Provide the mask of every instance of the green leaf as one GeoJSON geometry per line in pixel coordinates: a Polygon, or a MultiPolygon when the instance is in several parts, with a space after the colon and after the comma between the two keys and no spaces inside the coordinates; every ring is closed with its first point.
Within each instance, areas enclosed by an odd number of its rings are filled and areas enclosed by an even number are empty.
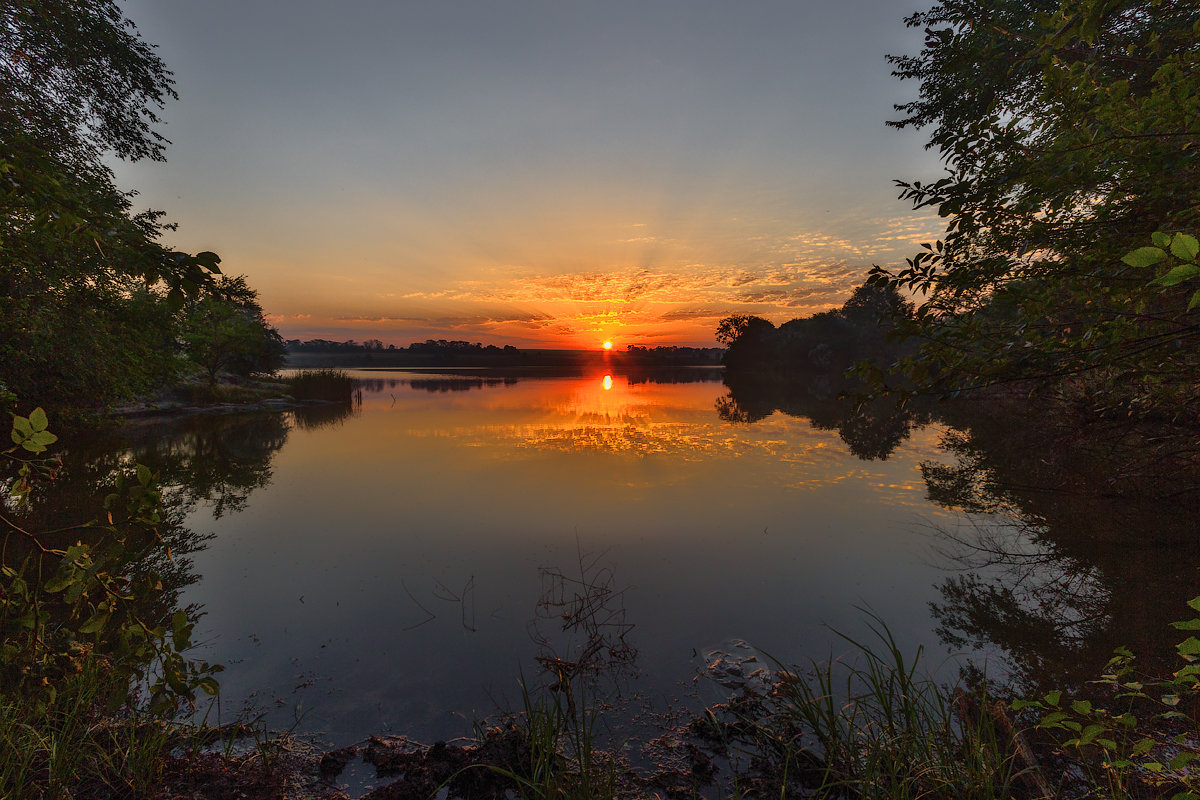
{"type": "Polygon", "coordinates": [[[99,632],[105,626],[110,616],[108,612],[100,611],[92,615],[79,629],[79,633],[83,634],[99,632]]]}
{"type": "Polygon", "coordinates": [[[1195,619],[1184,621],[1179,621],[1170,623],[1172,627],[1178,630],[1200,630],[1200,618],[1195,618],[1195,619]]]}
{"type": "Polygon", "coordinates": [[[69,571],[63,574],[59,575],[52,578],[43,585],[43,591],[50,593],[57,593],[64,590],[73,583],[75,577],[73,572],[69,571]]]}
{"type": "Polygon", "coordinates": [[[18,416],[14,416],[13,421],[13,430],[18,431],[26,437],[33,435],[34,431],[29,419],[18,416]]]}
{"type": "Polygon", "coordinates": [[[210,251],[203,251],[195,254],[195,260],[197,264],[215,273],[221,273],[217,266],[221,261],[220,257],[215,253],[210,251]]]}
{"type": "Polygon", "coordinates": [[[143,486],[147,486],[151,483],[152,475],[151,470],[143,464],[138,464],[136,468],[137,478],[138,482],[143,486]]]}
{"type": "Polygon", "coordinates": [[[1200,266],[1192,264],[1184,264],[1173,268],[1165,274],[1151,281],[1151,285],[1157,285],[1167,287],[1176,285],[1184,281],[1200,275],[1200,266]]]}
{"type": "Polygon", "coordinates": [[[1200,759],[1200,753],[1186,751],[1180,753],[1173,757],[1169,763],[1169,767],[1173,770],[1177,770],[1181,769],[1193,761],[1200,759]]]}
{"type": "Polygon", "coordinates": [[[36,433],[31,437],[30,441],[44,447],[57,441],[58,437],[54,434],[44,430],[36,433]]]}
{"type": "Polygon", "coordinates": [[[1043,699],[1048,704],[1052,706],[1058,706],[1063,692],[1057,689],[1046,694],[1043,699]]]}
{"type": "Polygon", "coordinates": [[[1068,717],[1067,712],[1058,711],[1047,715],[1039,722],[1038,727],[1043,728],[1047,728],[1064,727],[1061,722],[1068,717]]]}
{"type": "Polygon", "coordinates": [[[1200,612],[1200,596],[1197,596],[1188,601],[1187,600],[1187,605],[1195,611],[1200,612]]]}
{"type": "Polygon", "coordinates": [[[29,422],[35,432],[45,431],[48,426],[48,419],[46,414],[42,408],[38,407],[33,410],[29,417],[29,422]]]}
{"type": "Polygon", "coordinates": [[[1135,743],[1131,751],[1131,755],[1141,755],[1147,753],[1154,747],[1156,743],[1153,739],[1148,738],[1144,738],[1135,743]]]}
{"type": "Polygon", "coordinates": [[[1079,736],[1079,745],[1086,745],[1095,740],[1099,735],[1105,731],[1104,725],[1096,724],[1091,724],[1086,727],[1079,736]]]}
{"type": "Polygon", "coordinates": [[[1151,266],[1158,263],[1167,258],[1167,252],[1159,247],[1141,247],[1125,255],[1121,260],[1130,266],[1137,268],[1143,268],[1151,266]]]}
{"type": "Polygon", "coordinates": [[[1082,700],[1079,700],[1072,702],[1071,706],[1073,711],[1078,714],[1083,715],[1090,714],[1092,710],[1092,705],[1090,701],[1082,700]]]}
{"type": "Polygon", "coordinates": [[[1172,254],[1181,259],[1186,260],[1195,260],[1200,251],[1200,244],[1195,237],[1184,233],[1177,233],[1172,240],[1170,249],[1172,254]]]}
{"type": "Polygon", "coordinates": [[[1190,656],[1200,655],[1200,640],[1194,636],[1190,636],[1177,646],[1177,650],[1181,655],[1190,656]]]}
{"type": "Polygon", "coordinates": [[[1151,236],[1152,241],[1159,247],[1164,249],[1169,247],[1171,243],[1171,238],[1168,234],[1161,232],[1154,232],[1151,236]]]}
{"type": "Polygon", "coordinates": [[[1200,305],[1200,290],[1193,294],[1186,311],[1190,311],[1200,305]]]}
{"type": "Polygon", "coordinates": [[[172,638],[175,650],[180,651],[187,649],[190,645],[190,632],[186,613],[182,610],[177,610],[172,616],[172,638]]]}

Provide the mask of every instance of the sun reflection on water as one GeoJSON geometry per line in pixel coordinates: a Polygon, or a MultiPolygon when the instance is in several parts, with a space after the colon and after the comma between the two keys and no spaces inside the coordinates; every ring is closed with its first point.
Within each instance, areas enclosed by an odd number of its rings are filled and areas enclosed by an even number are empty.
{"type": "MultiPolygon", "coordinates": [[[[572,378],[487,383],[478,379],[469,392],[463,377],[441,379],[463,390],[436,394],[436,403],[419,427],[412,427],[407,413],[390,414],[389,422],[404,430],[401,435],[418,440],[451,439],[472,451],[473,457],[487,462],[537,459],[540,455],[588,453],[635,459],[667,459],[672,463],[707,464],[706,470],[733,459],[766,460],[774,465],[768,482],[793,489],[810,490],[850,481],[863,481],[902,504],[924,504],[920,475],[911,465],[897,470],[895,463],[863,462],[849,455],[835,431],[814,428],[808,419],[777,413],[752,425],[722,422],[714,412],[714,401],[725,389],[719,382],[657,383],[610,372],[572,378]],[[453,412],[445,410],[447,401],[453,404],[453,412]]],[[[905,450],[917,459],[935,450],[938,432],[933,428],[913,435],[905,450]]],[[[400,412],[403,402],[393,408],[396,392],[404,390],[403,382],[382,393],[381,408],[400,412]]],[[[411,389],[429,395],[428,376],[412,379],[411,389]]]]}

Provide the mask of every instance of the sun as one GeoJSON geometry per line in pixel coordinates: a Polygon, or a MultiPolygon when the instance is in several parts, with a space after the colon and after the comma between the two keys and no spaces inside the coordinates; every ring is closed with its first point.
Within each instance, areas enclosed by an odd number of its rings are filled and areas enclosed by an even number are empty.
{"type": "Polygon", "coordinates": [[[606,340],[603,344],[603,348],[606,350],[611,350],[613,346],[613,345],[612,341],[606,340]]]}

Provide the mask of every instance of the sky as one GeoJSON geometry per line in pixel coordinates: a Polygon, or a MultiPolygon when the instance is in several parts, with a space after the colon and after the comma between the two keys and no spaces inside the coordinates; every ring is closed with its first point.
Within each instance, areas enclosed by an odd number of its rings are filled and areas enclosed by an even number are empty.
{"type": "Polygon", "coordinates": [[[898,200],[893,179],[935,179],[941,170],[920,131],[898,131],[883,124],[917,89],[892,77],[884,55],[917,52],[922,32],[905,28],[902,18],[923,7],[915,0],[425,0],[125,0],[124,11],[174,72],[179,98],[164,109],[167,163],[116,164],[119,185],[139,192],[135,205],[160,209],[179,226],[165,241],[185,251],[215,250],[226,273],[245,275],[284,338],[376,339],[399,346],[432,338],[534,347],[597,348],[601,343],[712,346],[718,320],[733,313],[755,314],[779,323],[841,305],[873,264],[897,264],[943,230],[936,217],[898,200]]]}

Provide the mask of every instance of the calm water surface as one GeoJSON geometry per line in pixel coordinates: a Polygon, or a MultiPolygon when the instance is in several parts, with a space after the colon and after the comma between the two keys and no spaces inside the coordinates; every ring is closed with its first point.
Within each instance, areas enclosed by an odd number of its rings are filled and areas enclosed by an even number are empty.
{"type": "Polygon", "coordinates": [[[851,455],[836,431],[815,429],[807,419],[777,414],[752,424],[722,419],[715,408],[728,391],[715,373],[689,375],[702,380],[663,383],[600,373],[571,378],[511,379],[359,371],[366,381],[359,411],[322,427],[295,425],[271,460],[269,483],[253,491],[243,510],[216,518],[204,503],[186,521],[191,529],[217,534],[194,558],[199,580],[183,596],[207,611],[199,628],[204,658],[229,665],[222,679],[226,707],[252,697],[271,708],[278,724],[303,705],[302,729],[321,731],[339,743],[390,730],[430,740],[467,733],[470,723],[517,699],[518,677],[537,675],[536,655],[571,655],[551,606],[558,575],[613,590],[605,611],[610,633],[637,650],[633,688],[650,699],[674,698],[697,674],[706,653],[738,638],[785,661],[828,655],[834,639],[825,624],[856,634],[864,630],[863,606],[882,614],[906,647],[938,646],[928,606],[946,572],[930,548],[930,525],[952,522],[953,514],[929,503],[917,463],[936,455],[939,426],[918,430],[885,460],[864,461],[851,455]]]}
{"type": "Polygon", "coordinates": [[[952,677],[965,652],[993,676],[1059,687],[1093,677],[1117,643],[1145,653],[1175,644],[1166,622],[1183,617],[1200,575],[1193,506],[1113,491],[1113,467],[1092,456],[1110,451],[1105,431],[1061,444],[1031,417],[975,420],[950,410],[936,412],[954,424],[882,408],[858,412],[818,380],[792,387],[730,388],[715,369],[644,375],[586,372],[572,376],[360,371],[361,397],[355,404],[130,425],[72,468],[81,509],[114,468],[139,461],[159,470],[176,509],[171,541],[209,540],[177,563],[182,602],[202,608],[199,657],[223,664],[221,716],[226,720],[249,703],[266,711],[269,724],[315,734],[338,746],[389,731],[428,741],[470,734],[472,722],[520,704],[519,679],[543,686],[545,658],[579,660],[589,637],[563,623],[585,622],[601,644],[592,659],[618,667],[610,685],[637,708],[720,701],[729,693],[704,671],[711,654],[742,642],[789,664],[845,651],[832,629],[869,637],[867,608],[886,621],[906,653],[925,646],[929,665],[952,677]],[[571,605],[584,596],[590,614],[571,605]]]}

